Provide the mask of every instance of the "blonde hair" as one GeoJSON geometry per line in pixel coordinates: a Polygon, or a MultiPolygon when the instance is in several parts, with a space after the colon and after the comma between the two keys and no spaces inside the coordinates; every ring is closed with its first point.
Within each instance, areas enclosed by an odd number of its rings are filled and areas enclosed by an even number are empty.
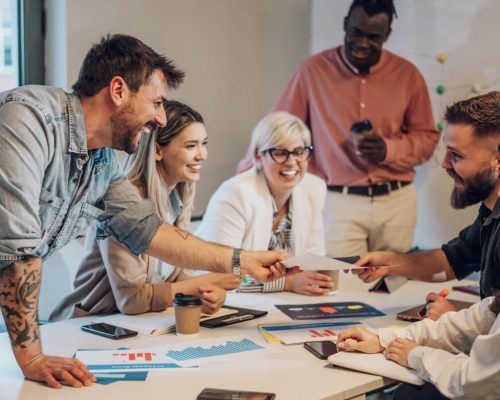
{"type": "MultiPolygon", "coordinates": [[[[193,123],[204,123],[202,116],[190,107],[178,101],[165,101],[164,106],[167,119],[166,127],[155,129],[151,134],[143,136],[136,152],[128,157],[125,164],[126,174],[131,183],[138,187],[143,197],[153,200],[157,212],[163,221],[167,221],[167,213],[173,208],[166,188],[166,184],[161,176],[155,159],[156,145],[166,146],[187,127],[193,123]]],[[[174,222],[174,225],[185,230],[189,230],[195,193],[195,182],[179,182],[175,188],[183,205],[181,213],[174,222]]]]}
{"type": "Polygon", "coordinates": [[[306,147],[311,145],[311,135],[309,130],[302,120],[295,116],[287,112],[280,111],[268,114],[257,124],[252,133],[250,147],[254,166],[259,167],[256,156],[260,151],[275,147],[280,147],[290,142],[301,139],[306,147]]]}

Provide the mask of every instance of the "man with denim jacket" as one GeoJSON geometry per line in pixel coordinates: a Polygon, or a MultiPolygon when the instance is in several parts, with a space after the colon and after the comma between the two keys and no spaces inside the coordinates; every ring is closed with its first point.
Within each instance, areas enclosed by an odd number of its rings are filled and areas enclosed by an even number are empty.
{"type": "Polygon", "coordinates": [[[124,35],[114,35],[103,39],[90,50],[85,59],[72,95],[60,89],[40,86],[25,86],[0,95],[0,214],[0,305],[9,333],[14,354],[26,378],[46,382],[50,387],[60,388],[62,382],[75,387],[91,384],[95,379],[82,363],[75,359],[49,356],[42,353],[37,316],[37,307],[42,261],[72,240],[90,223],[96,224],[98,238],[112,235],[135,254],[146,253],[180,267],[197,268],[221,272],[247,273],[264,282],[283,275],[283,267],[278,263],[283,257],[276,252],[245,252],[204,242],[175,227],[163,224],[155,212],[151,201],[142,201],[121,172],[114,149],[134,153],[142,134],[148,134],[157,126],[165,126],[166,120],[163,104],[168,87],[177,87],[185,75],[169,61],[135,38],[124,35]]]}

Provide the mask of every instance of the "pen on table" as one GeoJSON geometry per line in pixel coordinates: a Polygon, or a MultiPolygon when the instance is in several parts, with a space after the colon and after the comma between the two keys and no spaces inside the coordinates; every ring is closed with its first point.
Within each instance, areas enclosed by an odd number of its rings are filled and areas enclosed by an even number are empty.
{"type": "MultiPolygon", "coordinates": [[[[426,303],[426,304],[419,312],[419,316],[423,318],[424,317],[425,317],[427,313],[427,309],[426,307],[428,303],[426,303]]],[[[446,289],[442,289],[439,293],[439,296],[445,298],[449,293],[450,292],[446,289]]]]}

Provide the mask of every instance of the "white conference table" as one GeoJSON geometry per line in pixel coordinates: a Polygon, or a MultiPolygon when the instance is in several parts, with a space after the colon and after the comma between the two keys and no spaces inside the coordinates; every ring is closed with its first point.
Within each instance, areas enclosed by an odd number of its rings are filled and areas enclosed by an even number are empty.
{"type": "MultiPolygon", "coordinates": [[[[195,369],[178,369],[150,371],[146,382],[117,382],[107,385],[96,384],[80,389],[68,387],[58,390],[52,389],[41,383],[25,380],[13,357],[7,333],[1,333],[0,338],[0,400],[11,400],[126,399],[150,398],[184,400],[193,400],[204,387],[270,392],[275,393],[278,400],[353,399],[364,399],[366,393],[384,387],[393,381],[376,376],[327,366],[327,362],[317,358],[304,349],[302,345],[284,345],[277,343],[267,344],[280,351],[269,355],[264,359],[242,358],[237,361],[207,364],[195,369]]],[[[344,301],[360,301],[370,304],[388,315],[362,320],[375,328],[396,324],[405,325],[403,321],[396,320],[395,312],[423,303],[426,293],[452,287],[457,281],[431,284],[409,281],[392,294],[371,293],[367,290],[369,286],[350,274],[341,273],[340,292],[329,296],[319,297],[302,296],[290,293],[254,294],[230,293],[225,304],[265,310],[270,313],[265,317],[232,325],[227,327],[211,329],[201,328],[198,339],[213,338],[247,337],[260,344],[265,343],[255,325],[262,323],[294,322],[275,308],[274,304],[293,304],[344,301]]],[[[143,336],[115,341],[81,331],[80,326],[90,322],[91,318],[81,318],[41,326],[41,333],[44,352],[48,354],[71,357],[77,348],[114,349],[118,347],[141,348],[167,346],[186,340],[171,333],[155,337],[143,336]]],[[[450,290],[450,298],[475,302],[479,297],[450,290]]],[[[189,339],[192,344],[197,339],[189,339]]],[[[471,282],[461,281],[462,285],[471,282]]]]}

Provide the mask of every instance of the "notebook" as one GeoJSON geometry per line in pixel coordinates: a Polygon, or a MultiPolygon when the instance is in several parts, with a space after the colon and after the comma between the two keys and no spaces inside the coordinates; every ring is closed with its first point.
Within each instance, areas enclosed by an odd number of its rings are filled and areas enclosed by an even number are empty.
{"type": "Polygon", "coordinates": [[[418,376],[414,370],[402,366],[393,361],[387,359],[383,353],[369,354],[354,352],[341,351],[329,357],[328,360],[331,364],[341,367],[375,375],[381,376],[416,385],[423,385],[424,381],[418,376]]]}
{"type": "MultiPolygon", "coordinates": [[[[113,325],[134,330],[144,335],[156,336],[175,331],[175,311],[173,307],[169,307],[164,312],[154,312],[136,315],[114,314],[97,318],[96,318],[95,322],[104,322],[113,325]]],[[[202,313],[200,320],[201,322],[222,317],[228,316],[232,314],[236,314],[238,311],[231,308],[222,307],[220,310],[213,314],[206,314],[202,313]]]]}
{"type": "MultiPolygon", "coordinates": [[[[421,303],[421,305],[405,310],[397,314],[397,318],[402,320],[409,321],[419,321],[423,319],[419,314],[419,311],[426,305],[421,303]]],[[[474,303],[462,301],[449,299],[450,302],[454,305],[457,310],[461,310],[469,307],[474,303]]]]}

